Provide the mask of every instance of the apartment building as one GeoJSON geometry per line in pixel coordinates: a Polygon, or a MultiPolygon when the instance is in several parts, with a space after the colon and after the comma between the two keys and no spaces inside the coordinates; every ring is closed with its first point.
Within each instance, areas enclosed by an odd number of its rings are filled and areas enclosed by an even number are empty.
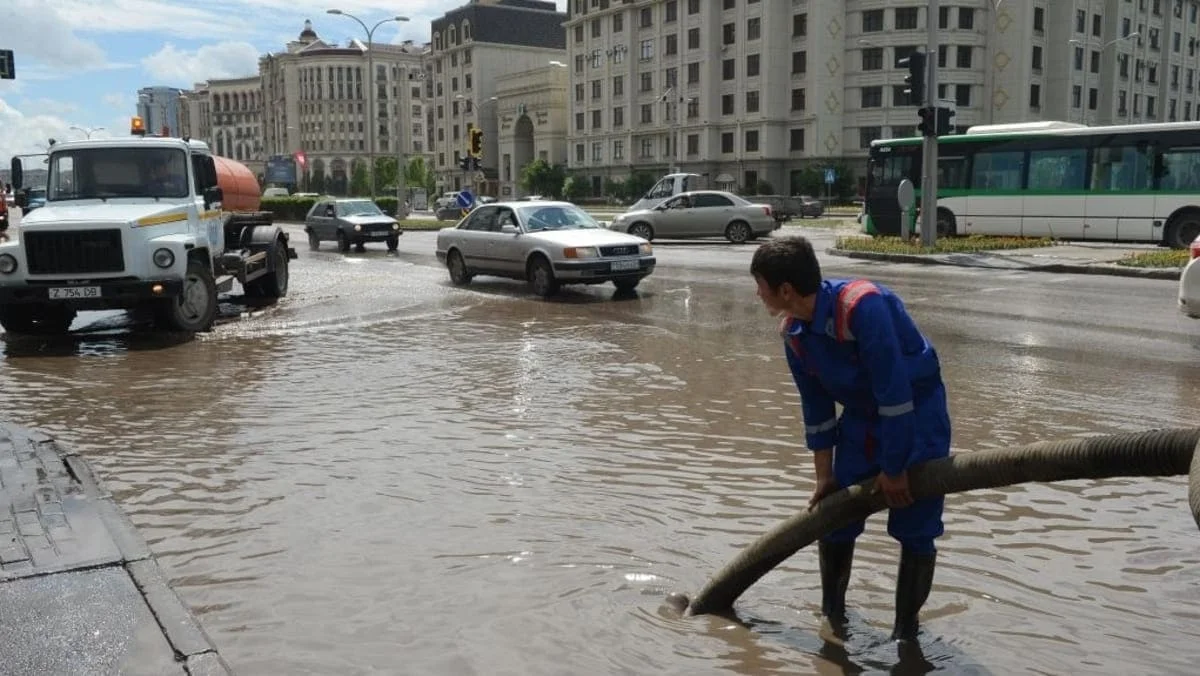
{"type": "Polygon", "coordinates": [[[399,45],[371,43],[369,56],[375,72],[373,98],[367,90],[368,45],[354,38],[345,47],[321,39],[307,19],[301,32],[282,52],[267,54],[260,59],[259,87],[266,105],[261,126],[265,155],[289,155],[303,158],[307,189],[345,194],[356,162],[369,162],[373,140],[375,157],[394,156],[403,161],[428,154],[423,59],[429,47],[408,42],[399,45]]]}
{"type": "Polygon", "coordinates": [[[179,135],[181,131],[179,116],[179,105],[178,98],[181,92],[179,88],[160,86],[152,86],[139,89],[137,93],[137,115],[142,118],[145,129],[156,134],[161,133],[163,129],[167,129],[169,135],[179,135]]]}
{"type": "MultiPolygon", "coordinates": [[[[431,79],[434,166],[441,190],[456,190],[464,186],[473,186],[483,194],[497,195],[500,189],[499,117],[504,111],[498,110],[497,81],[506,76],[547,67],[552,62],[563,62],[566,58],[563,24],[568,16],[557,10],[554,2],[538,0],[473,0],[432,21],[431,49],[427,73],[431,79]],[[458,166],[459,159],[465,154],[469,127],[483,128],[482,176],[464,173],[458,166]]],[[[523,167],[516,167],[512,170],[518,175],[523,167]]],[[[552,159],[561,164],[566,157],[552,159]]]]}
{"type": "MultiPolygon", "coordinates": [[[[569,168],[599,184],[606,178],[621,178],[636,170],[663,174],[675,168],[708,175],[718,187],[751,188],[763,180],[779,191],[793,191],[803,167],[843,161],[857,167],[873,139],[914,134],[918,115],[903,90],[906,71],[895,62],[926,44],[927,3],[921,0],[570,0],[566,25],[570,85],[569,168]]],[[[1198,43],[1197,0],[1030,0],[997,4],[992,0],[943,0],[937,18],[939,33],[937,98],[956,108],[959,130],[977,124],[1052,119],[1097,124],[1195,119],[1200,116],[1195,89],[1198,43]]]]}

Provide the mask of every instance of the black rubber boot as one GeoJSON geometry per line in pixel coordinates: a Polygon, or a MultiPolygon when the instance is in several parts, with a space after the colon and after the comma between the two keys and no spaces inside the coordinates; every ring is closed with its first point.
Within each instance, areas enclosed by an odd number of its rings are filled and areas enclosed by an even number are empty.
{"type": "Polygon", "coordinates": [[[845,599],[850,579],[855,545],[854,541],[842,543],[828,543],[821,540],[818,544],[820,573],[822,588],[822,614],[832,622],[845,622],[845,599]]]}
{"type": "Polygon", "coordinates": [[[907,549],[902,549],[896,586],[895,605],[895,622],[892,640],[911,641],[916,639],[919,629],[919,613],[930,593],[935,570],[936,554],[919,554],[907,549]]]}

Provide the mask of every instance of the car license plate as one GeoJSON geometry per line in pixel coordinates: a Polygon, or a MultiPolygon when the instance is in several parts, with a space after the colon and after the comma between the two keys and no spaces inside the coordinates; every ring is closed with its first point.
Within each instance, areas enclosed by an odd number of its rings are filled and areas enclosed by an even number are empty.
{"type": "Polygon", "coordinates": [[[49,299],[76,299],[97,298],[101,296],[101,291],[100,287],[94,286],[88,287],[53,287],[49,289],[49,299]]]}
{"type": "Polygon", "coordinates": [[[636,260],[627,260],[623,261],[615,261],[611,263],[611,271],[621,271],[638,270],[640,267],[640,261],[636,260]]]}

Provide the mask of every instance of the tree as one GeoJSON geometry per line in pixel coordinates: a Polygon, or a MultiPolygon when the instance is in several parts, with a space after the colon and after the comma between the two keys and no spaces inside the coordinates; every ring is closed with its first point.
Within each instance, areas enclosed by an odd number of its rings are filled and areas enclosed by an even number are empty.
{"type": "Polygon", "coordinates": [[[565,169],[560,165],[552,165],[540,158],[525,166],[521,174],[520,183],[521,187],[530,193],[548,196],[557,199],[561,199],[565,180],[565,169]]]}
{"type": "Polygon", "coordinates": [[[577,201],[591,196],[591,187],[588,180],[572,175],[565,178],[562,190],[563,196],[569,201],[577,201]]]}
{"type": "Polygon", "coordinates": [[[366,163],[360,160],[356,159],[351,162],[351,176],[349,190],[350,196],[363,196],[368,194],[370,190],[369,177],[367,170],[366,163]]]}
{"type": "Polygon", "coordinates": [[[658,180],[654,175],[644,172],[634,172],[624,183],[628,199],[635,201],[642,198],[654,185],[658,180]]]}
{"type": "Polygon", "coordinates": [[[768,182],[764,180],[759,180],[753,187],[753,194],[758,195],[771,195],[775,194],[773,186],[768,182]]]}
{"type": "Polygon", "coordinates": [[[324,195],[326,188],[326,175],[322,172],[318,173],[311,173],[308,182],[309,191],[324,195]]]}
{"type": "Polygon", "coordinates": [[[381,192],[387,192],[394,193],[396,189],[398,174],[397,168],[398,162],[396,157],[377,157],[375,163],[376,181],[376,185],[381,192]]]}
{"type": "Polygon", "coordinates": [[[610,178],[605,178],[604,185],[604,193],[611,198],[618,200],[623,200],[627,197],[625,181],[618,180],[610,178]]]}

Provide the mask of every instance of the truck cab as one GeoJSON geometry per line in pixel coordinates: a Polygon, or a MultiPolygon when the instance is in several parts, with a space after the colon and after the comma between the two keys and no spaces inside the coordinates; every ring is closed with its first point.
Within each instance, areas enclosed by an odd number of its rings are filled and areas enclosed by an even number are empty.
{"type": "MultiPolygon", "coordinates": [[[[215,320],[217,293],[229,289],[234,278],[241,282],[247,294],[280,297],[286,293],[287,265],[296,253],[288,247],[286,234],[259,211],[250,218],[227,210],[247,190],[254,190],[253,206],[258,207],[259,187],[248,169],[228,180],[218,166],[233,161],[214,156],[202,141],[145,135],[135,117],[130,138],[91,139],[54,144],[42,160],[48,173],[44,205],[24,216],[17,236],[0,244],[0,324],[10,333],[64,333],[79,310],[151,308],[162,327],[182,331],[206,331],[215,320]],[[243,185],[247,174],[253,186],[243,185]],[[225,197],[226,188],[236,193],[225,197]]],[[[13,158],[13,184],[19,187],[23,177],[22,158],[13,158]]]]}
{"type": "Polygon", "coordinates": [[[675,173],[664,176],[640,199],[631,206],[628,211],[651,209],[670,198],[681,193],[708,188],[707,182],[702,175],[691,173],[675,173]]]}

